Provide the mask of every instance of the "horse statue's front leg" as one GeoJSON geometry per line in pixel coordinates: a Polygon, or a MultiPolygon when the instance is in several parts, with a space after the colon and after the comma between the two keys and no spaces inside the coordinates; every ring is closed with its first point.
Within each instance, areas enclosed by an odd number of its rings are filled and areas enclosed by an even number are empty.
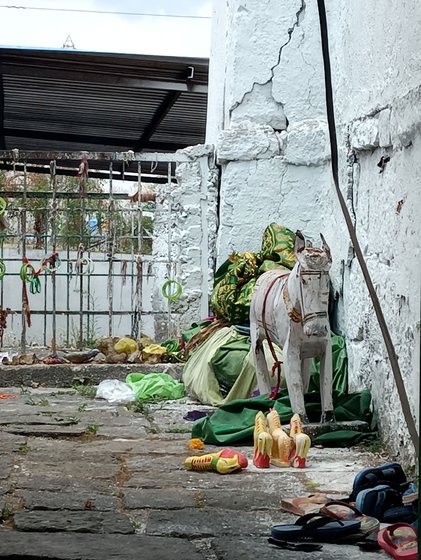
{"type": "Polygon", "coordinates": [[[301,367],[301,363],[300,348],[298,344],[290,343],[291,332],[284,346],[283,351],[284,368],[288,392],[290,400],[292,411],[300,416],[303,424],[308,423],[308,419],[306,414],[304,398],[304,386],[301,367]]]}
{"type": "Polygon", "coordinates": [[[334,421],[332,394],[332,347],[331,338],[329,334],[326,341],[325,351],[320,357],[320,389],[322,413],[321,419],[321,423],[330,422],[334,421]]]}

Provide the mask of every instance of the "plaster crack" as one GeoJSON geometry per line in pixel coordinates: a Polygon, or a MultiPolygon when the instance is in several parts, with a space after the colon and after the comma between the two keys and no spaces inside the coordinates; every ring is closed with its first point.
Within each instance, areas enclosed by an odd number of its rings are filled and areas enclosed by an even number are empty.
{"type": "Polygon", "coordinates": [[[280,65],[283,49],[288,46],[291,41],[294,30],[299,27],[304,17],[305,10],[306,8],[306,4],[305,0],[301,0],[301,5],[299,9],[296,13],[296,18],[292,26],[288,31],[288,40],[280,47],[278,55],[278,59],[275,65],[271,69],[271,76],[269,80],[265,83],[272,81],[274,77],[274,71],[276,67],[280,65]]]}
{"type": "MultiPolygon", "coordinates": [[[[247,95],[251,94],[255,86],[258,85],[263,86],[273,81],[275,68],[280,65],[282,54],[283,49],[288,46],[291,41],[294,30],[299,27],[304,17],[306,6],[306,0],[301,0],[301,5],[296,14],[295,20],[291,28],[288,29],[288,39],[279,49],[277,62],[271,67],[270,71],[270,75],[269,79],[262,83],[257,81],[253,82],[251,89],[245,92],[242,96],[240,100],[235,103],[229,110],[229,115],[231,119],[232,116],[232,112],[239,106],[243,103],[247,95]]],[[[284,108],[284,104],[280,103],[282,109],[284,108]]]]}

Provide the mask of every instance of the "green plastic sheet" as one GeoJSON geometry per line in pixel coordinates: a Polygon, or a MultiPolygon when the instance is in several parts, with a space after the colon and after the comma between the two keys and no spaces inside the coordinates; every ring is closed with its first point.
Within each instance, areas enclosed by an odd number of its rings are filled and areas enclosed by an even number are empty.
{"type": "Polygon", "coordinates": [[[202,403],[216,406],[220,406],[227,402],[250,395],[256,383],[254,367],[249,343],[247,342],[248,350],[245,356],[243,352],[235,352],[237,360],[234,366],[232,359],[228,365],[219,352],[222,347],[225,358],[233,352],[229,350],[231,344],[235,346],[235,342],[244,342],[247,338],[238,333],[234,327],[222,327],[207,340],[193,351],[183,369],[183,381],[188,394],[202,403]],[[236,380],[230,379],[229,384],[233,383],[224,397],[217,376],[224,377],[224,372],[219,368],[223,364],[225,375],[230,366],[235,370],[236,380]]]}
{"type": "Polygon", "coordinates": [[[126,383],[131,387],[135,394],[137,400],[141,401],[158,400],[172,400],[184,397],[185,393],[183,384],[175,380],[169,375],[165,373],[151,373],[147,374],[137,373],[132,373],[127,375],[126,379],[126,383]]]}

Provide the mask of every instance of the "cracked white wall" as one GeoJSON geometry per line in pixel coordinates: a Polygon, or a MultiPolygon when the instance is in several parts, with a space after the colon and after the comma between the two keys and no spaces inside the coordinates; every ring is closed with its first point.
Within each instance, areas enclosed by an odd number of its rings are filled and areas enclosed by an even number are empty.
{"type": "MultiPolygon", "coordinates": [[[[331,277],[338,300],[337,328],[346,338],[349,355],[349,374],[351,389],[370,388],[384,438],[394,451],[413,455],[384,346],[358,264],[354,257],[331,180],[319,24],[316,1],[299,0],[220,0],[216,3],[211,58],[207,141],[215,144],[221,175],[217,256],[219,265],[233,251],[259,250],[263,229],[272,221],[300,230],[316,242],[320,231],[331,245],[334,261],[331,277]]],[[[372,5],[360,0],[339,0],[327,6],[340,158],[341,186],[357,226],[357,231],[397,349],[413,412],[417,417],[419,393],[420,285],[420,175],[421,137],[421,37],[417,31],[421,22],[421,6],[414,1],[402,4],[381,0],[372,5]],[[391,158],[382,172],[378,165],[382,156],[391,158]]]]}

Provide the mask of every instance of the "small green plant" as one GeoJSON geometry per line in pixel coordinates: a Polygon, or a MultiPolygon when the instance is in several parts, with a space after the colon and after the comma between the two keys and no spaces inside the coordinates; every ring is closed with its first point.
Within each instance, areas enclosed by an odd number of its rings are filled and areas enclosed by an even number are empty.
{"type": "Polygon", "coordinates": [[[46,399],[42,399],[38,401],[35,400],[31,397],[30,397],[26,400],[26,404],[33,406],[39,406],[44,407],[49,406],[49,401],[46,399]]]}
{"type": "Polygon", "coordinates": [[[13,512],[10,506],[9,505],[5,505],[0,512],[0,517],[2,520],[6,520],[12,517],[13,516],[13,512]]]}
{"type": "Polygon", "coordinates": [[[127,407],[134,412],[146,415],[150,414],[150,410],[147,402],[143,401],[139,401],[137,400],[131,403],[128,403],[127,407]]]}
{"type": "Polygon", "coordinates": [[[77,384],[73,386],[73,388],[78,394],[87,398],[91,398],[91,399],[95,398],[96,394],[96,386],[92,385],[77,384]]]}
{"type": "Polygon", "coordinates": [[[153,434],[157,434],[159,433],[159,429],[155,427],[151,427],[148,429],[149,433],[153,434]]]}
{"type": "Polygon", "coordinates": [[[76,416],[68,416],[70,417],[66,417],[66,422],[70,425],[74,425],[79,423],[80,422],[80,418],[76,416]]]}
{"type": "Polygon", "coordinates": [[[320,483],[309,480],[308,480],[304,482],[305,485],[309,491],[312,490],[314,490],[320,487],[320,483]]]}
{"type": "Polygon", "coordinates": [[[79,405],[78,410],[80,412],[82,412],[86,411],[87,405],[86,403],[83,403],[79,405]]]}
{"type": "Polygon", "coordinates": [[[21,453],[26,454],[31,451],[32,451],[32,448],[26,444],[22,444],[18,447],[18,451],[21,453]]]}
{"type": "Polygon", "coordinates": [[[85,434],[90,435],[96,435],[96,434],[98,430],[103,424],[95,423],[91,423],[93,424],[88,424],[85,429],[85,434]]]}

